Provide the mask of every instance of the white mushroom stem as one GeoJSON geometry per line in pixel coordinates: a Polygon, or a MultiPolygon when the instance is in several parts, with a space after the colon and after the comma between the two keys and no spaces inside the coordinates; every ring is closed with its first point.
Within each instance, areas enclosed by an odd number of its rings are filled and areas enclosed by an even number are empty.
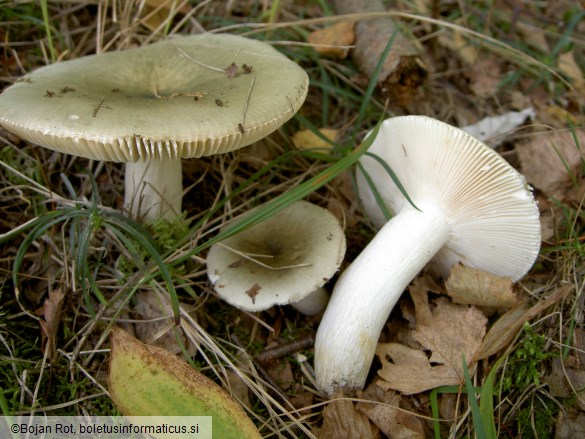
{"type": "Polygon", "coordinates": [[[165,219],[170,220],[176,219],[181,213],[183,187],[182,186],[182,176],[181,159],[156,160],[127,163],[125,169],[125,206],[131,211],[132,216],[149,220],[165,219]]]}
{"type": "Polygon", "coordinates": [[[300,300],[295,302],[291,302],[291,306],[292,306],[298,311],[308,316],[312,316],[317,314],[323,310],[326,306],[329,300],[329,294],[324,287],[319,287],[309,295],[300,300]]]}
{"type": "Polygon", "coordinates": [[[332,395],[338,390],[352,391],[363,387],[370,368],[381,331],[391,311],[406,287],[449,239],[449,226],[443,214],[432,206],[421,206],[422,212],[408,206],[384,225],[368,245],[340,277],[335,286],[331,298],[317,332],[315,347],[315,366],[317,383],[325,394],[332,395]]]}

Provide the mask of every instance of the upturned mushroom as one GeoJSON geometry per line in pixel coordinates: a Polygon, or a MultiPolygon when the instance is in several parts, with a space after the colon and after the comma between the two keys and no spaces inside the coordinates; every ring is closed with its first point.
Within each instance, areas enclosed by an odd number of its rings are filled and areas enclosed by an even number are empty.
{"type": "Polygon", "coordinates": [[[126,163],[125,178],[125,205],[137,216],[172,219],[180,214],[183,193],[181,159],[211,155],[231,151],[248,145],[268,135],[293,116],[305,99],[309,79],[302,68],[266,43],[229,34],[201,34],[176,37],[140,48],[88,56],[39,68],[5,90],[0,96],[0,125],[27,140],[54,150],[92,159],[126,163]]]}
{"type": "Polygon", "coordinates": [[[531,191],[523,177],[498,154],[482,143],[457,128],[425,116],[405,116],[385,120],[368,152],[377,156],[393,170],[415,206],[407,200],[382,165],[373,156],[363,156],[360,161],[370,178],[357,171],[359,194],[367,214],[380,229],[374,238],[342,274],[336,284],[316,336],[315,361],[317,383],[325,394],[331,395],[340,390],[349,392],[363,387],[372,361],[380,333],[390,313],[407,285],[430,261],[444,277],[457,262],[500,276],[506,276],[517,282],[534,264],[540,248],[539,212],[531,191]],[[388,221],[384,216],[368,181],[373,183],[381,198],[395,215],[388,221]]]}
{"type": "Polygon", "coordinates": [[[237,308],[249,311],[261,311],[273,306],[289,304],[305,314],[314,315],[321,311],[327,303],[329,296],[323,286],[337,271],[345,254],[346,245],[344,233],[336,217],[327,210],[306,201],[298,201],[260,223],[226,239],[212,246],[207,257],[207,272],[217,294],[223,299],[237,308]]]}

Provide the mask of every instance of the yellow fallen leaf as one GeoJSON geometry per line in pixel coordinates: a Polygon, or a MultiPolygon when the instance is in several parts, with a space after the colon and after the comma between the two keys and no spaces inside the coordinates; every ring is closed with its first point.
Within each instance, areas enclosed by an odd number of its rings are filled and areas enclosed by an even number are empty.
{"type": "Polygon", "coordinates": [[[164,349],[142,343],[124,331],[118,328],[111,328],[111,355],[109,369],[109,390],[112,400],[123,415],[128,417],[145,416],[212,416],[213,437],[241,439],[242,438],[259,439],[261,436],[240,405],[230,398],[228,394],[216,384],[182,360],[164,349]]]}
{"type": "Polygon", "coordinates": [[[141,12],[142,23],[152,31],[153,31],[164,25],[164,23],[171,20],[177,12],[179,12],[184,15],[190,12],[190,6],[183,4],[181,8],[177,9],[180,3],[178,0],[146,0],[143,8],[141,12]]]}
{"type": "MultiPolygon", "coordinates": [[[[333,148],[332,144],[323,139],[310,130],[301,130],[294,134],[292,138],[292,142],[297,149],[311,149],[320,150],[317,152],[330,152],[333,148]]],[[[322,128],[318,130],[322,135],[334,142],[336,142],[338,135],[338,130],[327,128],[322,128]]]]}
{"type": "Polygon", "coordinates": [[[348,54],[349,50],[348,46],[352,45],[355,41],[354,22],[350,21],[342,21],[331,26],[313,31],[308,37],[308,42],[314,45],[314,49],[321,55],[344,59],[348,54]]]}

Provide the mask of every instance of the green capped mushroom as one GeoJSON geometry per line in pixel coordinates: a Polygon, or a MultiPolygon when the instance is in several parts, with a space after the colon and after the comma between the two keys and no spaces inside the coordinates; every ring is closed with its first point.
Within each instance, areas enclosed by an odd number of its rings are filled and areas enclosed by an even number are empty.
{"type": "Polygon", "coordinates": [[[125,180],[125,203],[134,215],[151,219],[164,218],[171,219],[180,214],[183,193],[181,159],[206,156],[232,151],[258,141],[278,128],[295,114],[304,101],[308,86],[308,77],[301,67],[266,43],[234,35],[207,34],[179,36],[137,49],[93,55],[40,68],[9,87],[0,96],[0,125],[30,142],[58,151],[92,159],[126,163],[125,180]]]}

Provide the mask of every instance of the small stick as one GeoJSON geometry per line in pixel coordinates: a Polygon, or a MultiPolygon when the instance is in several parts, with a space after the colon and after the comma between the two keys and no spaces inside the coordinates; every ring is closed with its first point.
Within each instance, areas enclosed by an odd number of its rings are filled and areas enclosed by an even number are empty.
{"type": "Polygon", "coordinates": [[[239,125],[240,132],[243,134],[245,130],[244,124],[248,109],[250,99],[252,91],[255,81],[255,76],[252,76],[252,77],[247,97],[246,101],[244,103],[243,116],[242,121],[239,125]]]}
{"type": "MultiPolygon", "coordinates": [[[[237,250],[219,242],[217,245],[226,249],[249,261],[261,266],[261,267],[272,270],[283,270],[297,268],[307,267],[313,265],[310,263],[303,263],[291,265],[276,267],[270,266],[259,261],[253,258],[250,254],[237,250]]],[[[266,255],[255,255],[256,257],[271,258],[274,256],[266,255]]]]}
{"type": "Polygon", "coordinates": [[[273,348],[268,349],[262,352],[255,357],[258,362],[263,363],[267,363],[293,353],[301,350],[306,349],[313,347],[314,343],[314,337],[311,335],[302,339],[283,344],[273,348]]]}
{"type": "Polygon", "coordinates": [[[111,109],[110,107],[103,105],[105,100],[106,99],[102,98],[99,103],[95,106],[92,117],[93,115],[94,119],[97,115],[98,111],[102,108],[111,109]]]}
{"type": "Polygon", "coordinates": [[[224,75],[226,74],[225,70],[223,69],[212,66],[207,65],[197,60],[189,55],[185,52],[179,47],[176,47],[176,48],[182,56],[200,66],[208,69],[214,71],[221,73],[224,75]]]}
{"type": "Polygon", "coordinates": [[[171,99],[177,97],[193,97],[196,101],[200,98],[205,96],[205,93],[201,92],[182,92],[174,93],[168,96],[165,96],[159,95],[157,90],[155,88],[154,92],[154,96],[158,99],[171,99]]]}

